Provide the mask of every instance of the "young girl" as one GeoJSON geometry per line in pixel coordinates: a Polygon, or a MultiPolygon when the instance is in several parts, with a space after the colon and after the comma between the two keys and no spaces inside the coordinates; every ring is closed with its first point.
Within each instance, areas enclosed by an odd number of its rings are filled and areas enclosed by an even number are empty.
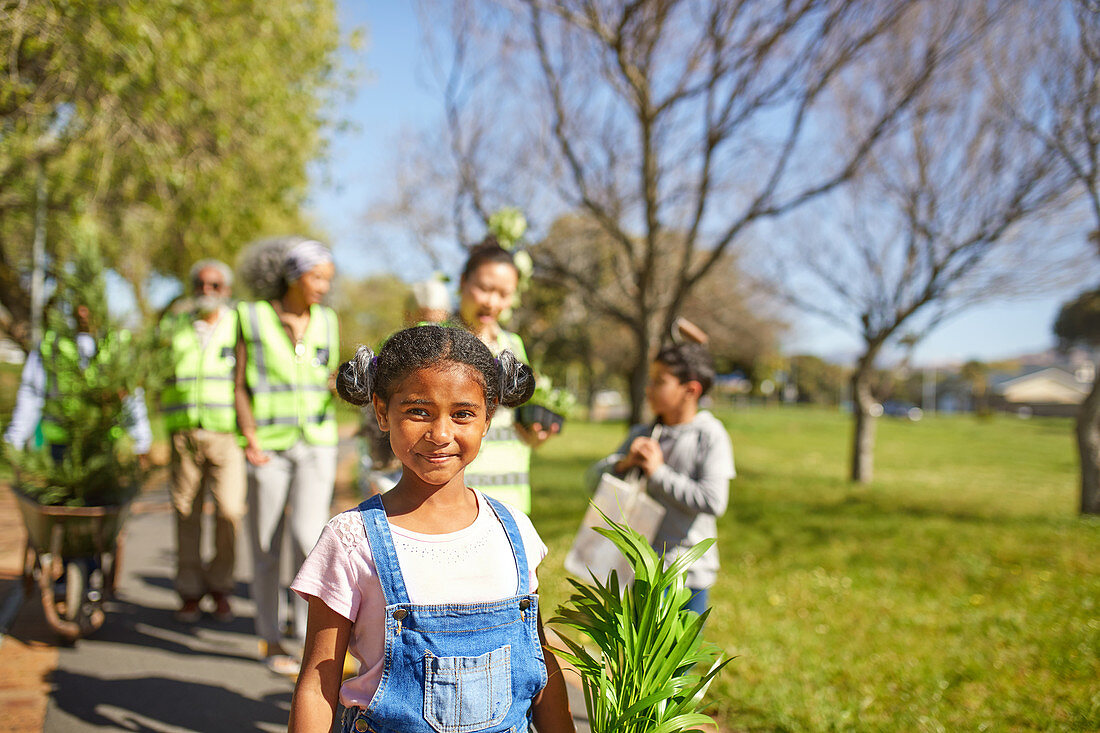
{"type": "Polygon", "coordinates": [[[498,359],[475,337],[460,329],[428,325],[407,329],[392,336],[376,357],[366,346],[340,368],[336,386],[344,399],[361,406],[370,402],[404,470],[395,488],[331,519],[291,587],[309,602],[308,625],[302,666],[292,702],[290,732],[331,731],[338,697],[346,709],[340,730],[385,733],[472,733],[476,731],[527,731],[532,720],[541,733],[573,732],[563,679],[554,656],[546,648],[538,605],[536,567],[547,551],[526,515],[465,486],[464,470],[477,454],[497,405],[517,406],[529,398],[534,386],[532,371],[506,351],[498,359]],[[341,685],[344,655],[347,650],[359,661],[361,673],[341,685]]]}

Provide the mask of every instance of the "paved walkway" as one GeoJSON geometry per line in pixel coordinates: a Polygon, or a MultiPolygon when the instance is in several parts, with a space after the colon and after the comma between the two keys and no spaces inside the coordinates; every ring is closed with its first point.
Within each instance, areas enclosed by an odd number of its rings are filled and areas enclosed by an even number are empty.
{"type": "Polygon", "coordinates": [[[57,664],[58,649],[51,644],[52,634],[41,613],[34,613],[28,604],[21,609],[23,599],[21,575],[25,532],[14,496],[6,485],[0,485],[0,621],[6,625],[15,622],[9,636],[7,627],[0,630],[0,683],[0,730],[18,733],[41,731],[51,684],[50,677],[57,664]]]}
{"type": "MultiPolygon", "coordinates": [[[[142,492],[125,527],[125,540],[117,596],[106,604],[107,619],[103,629],[66,647],[46,624],[37,591],[21,600],[20,576],[25,531],[9,487],[0,485],[0,622],[12,620],[0,639],[0,733],[49,733],[118,730],[154,733],[285,730],[293,682],[268,672],[259,662],[259,646],[252,632],[253,606],[247,598],[247,557],[239,558],[240,582],[233,600],[238,618],[229,625],[218,624],[208,617],[193,627],[181,626],[172,619],[177,600],[171,584],[174,561],[174,523],[163,478],[158,487],[142,492]]],[[[345,484],[332,508],[337,512],[357,503],[345,484]]],[[[570,685],[573,711],[585,709],[578,689],[570,685]]],[[[579,731],[588,732],[587,724],[579,719],[579,731]]]]}

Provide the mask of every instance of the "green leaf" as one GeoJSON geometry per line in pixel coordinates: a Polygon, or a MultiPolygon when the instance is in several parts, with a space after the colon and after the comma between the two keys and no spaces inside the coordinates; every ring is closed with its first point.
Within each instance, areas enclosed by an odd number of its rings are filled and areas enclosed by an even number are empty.
{"type": "Polygon", "coordinates": [[[568,649],[562,656],[579,670],[593,733],[646,733],[682,731],[712,722],[697,710],[710,683],[729,661],[715,645],[702,643],[701,633],[709,612],[699,615],[683,608],[691,598],[684,577],[687,567],[710,548],[712,540],[695,546],[668,567],[637,531],[603,517],[609,526],[595,530],[615,544],[627,559],[636,577],[632,585],[621,588],[617,574],[612,572],[605,583],[593,576],[590,582],[569,579],[575,592],[549,623],[580,632],[598,651],[598,656],[589,652],[583,643],[561,636],[568,649]],[[693,670],[700,667],[708,669],[706,674],[697,674],[693,670]]]}

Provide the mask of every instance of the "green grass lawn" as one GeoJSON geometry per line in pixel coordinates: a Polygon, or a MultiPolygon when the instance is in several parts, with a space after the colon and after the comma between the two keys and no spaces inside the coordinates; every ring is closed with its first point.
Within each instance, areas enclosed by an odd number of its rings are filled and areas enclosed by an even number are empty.
{"type": "MultiPolygon", "coordinates": [[[[712,594],[713,610],[706,635],[737,657],[711,690],[712,711],[725,731],[951,731],[1100,730],[1100,521],[1078,518],[1076,460],[1070,420],[927,416],[922,422],[879,419],[875,482],[867,488],[845,481],[851,422],[838,412],[799,408],[774,408],[719,412],[730,430],[739,475],[732,485],[730,509],[718,526],[723,569],[712,594]]],[[[587,502],[581,475],[591,462],[613,450],[625,433],[624,426],[574,423],[535,454],[533,520],[552,552],[540,574],[544,613],[548,617],[568,595],[562,562],[587,502]]]]}

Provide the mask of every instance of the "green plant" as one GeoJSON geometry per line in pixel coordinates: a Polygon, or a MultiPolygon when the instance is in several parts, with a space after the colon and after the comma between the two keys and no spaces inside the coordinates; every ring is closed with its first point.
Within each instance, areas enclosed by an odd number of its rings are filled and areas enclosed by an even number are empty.
{"type": "Polygon", "coordinates": [[[70,263],[54,272],[58,287],[47,313],[48,330],[44,336],[49,355],[43,359],[49,387],[42,407],[42,424],[64,437],[63,445],[53,446],[42,444],[26,450],[8,449],[6,457],[16,470],[19,491],[42,504],[73,506],[115,505],[130,499],[140,486],[143,470],[129,443],[127,403],[140,387],[156,389],[167,370],[169,350],[156,347],[161,336],[153,332],[136,335],[110,322],[107,309],[103,268],[98,249],[91,242],[78,246],[70,263]],[[79,330],[91,333],[97,340],[97,352],[90,360],[81,357],[76,347],[79,330]]]}
{"type": "Polygon", "coordinates": [[[566,418],[572,418],[576,410],[576,399],[572,393],[566,390],[553,387],[553,383],[549,378],[540,376],[537,381],[537,386],[529,401],[530,404],[539,405],[566,418]]]}
{"type": "Polygon", "coordinates": [[[716,645],[702,641],[701,632],[709,612],[699,615],[684,608],[691,594],[684,581],[684,571],[714,543],[713,539],[701,543],[667,567],[642,536],[628,527],[608,520],[609,528],[595,529],[614,543],[633,566],[634,584],[622,588],[614,570],[605,583],[593,576],[591,584],[569,579],[575,592],[549,623],[577,630],[597,648],[593,652],[583,643],[561,636],[568,649],[554,651],[579,671],[592,733],[680,733],[711,725],[713,720],[699,711],[704,694],[717,673],[730,661],[716,645]]]}

